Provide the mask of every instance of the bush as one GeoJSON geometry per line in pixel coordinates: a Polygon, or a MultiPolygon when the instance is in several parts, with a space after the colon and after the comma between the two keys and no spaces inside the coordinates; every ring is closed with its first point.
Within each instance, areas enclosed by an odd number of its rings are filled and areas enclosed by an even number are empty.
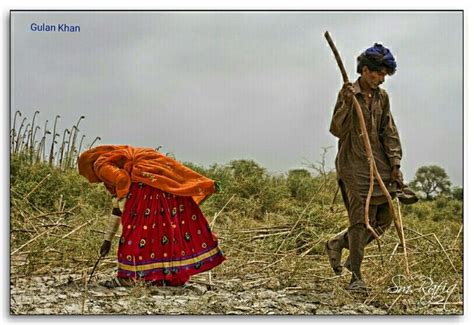
{"type": "Polygon", "coordinates": [[[78,174],[77,170],[71,169],[62,170],[52,167],[45,163],[41,163],[30,165],[20,156],[13,155],[11,161],[11,168],[10,183],[11,189],[16,198],[25,198],[34,206],[41,207],[41,210],[50,211],[59,209],[59,203],[66,210],[70,209],[76,206],[80,203],[84,205],[89,205],[97,209],[103,209],[110,204],[110,196],[105,190],[102,184],[91,184],[83,177],[78,174]]]}
{"type": "Polygon", "coordinates": [[[452,220],[461,220],[463,211],[463,205],[462,201],[454,200],[447,197],[439,197],[432,201],[420,201],[416,204],[404,207],[404,214],[408,216],[408,217],[412,215],[421,220],[432,220],[437,222],[441,221],[452,220]]]}

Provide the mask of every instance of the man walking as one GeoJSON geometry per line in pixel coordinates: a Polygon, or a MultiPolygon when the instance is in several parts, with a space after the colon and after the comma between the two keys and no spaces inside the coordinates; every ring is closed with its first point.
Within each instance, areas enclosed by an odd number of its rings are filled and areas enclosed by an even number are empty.
{"type": "MultiPolygon", "coordinates": [[[[329,240],[326,244],[326,251],[331,267],[338,276],[342,273],[341,257],[343,248],[349,249],[349,256],[344,266],[352,272],[352,277],[347,290],[365,290],[366,286],[361,274],[361,265],[364,255],[364,247],[375,238],[368,230],[365,225],[364,211],[369,185],[369,168],[358,117],[353,106],[353,98],[359,102],[362,110],[376,165],[386,187],[393,198],[397,190],[397,184],[402,188],[400,168],[402,153],[399,135],[390,110],[389,98],[387,92],[379,86],[384,82],[386,75],[393,75],[396,70],[396,62],[389,49],[380,44],[376,44],[362,53],[357,59],[357,71],[361,76],[352,84],[347,82],[339,93],[331,122],[330,132],[339,139],[336,166],[339,185],[349,217],[349,227],[329,240]]],[[[369,222],[379,236],[389,227],[392,221],[387,200],[376,181],[369,208],[369,222]]]]}

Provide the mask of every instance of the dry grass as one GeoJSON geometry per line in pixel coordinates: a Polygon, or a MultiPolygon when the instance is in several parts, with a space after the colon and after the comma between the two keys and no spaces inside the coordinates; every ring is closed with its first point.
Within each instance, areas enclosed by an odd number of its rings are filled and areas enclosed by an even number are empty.
{"type": "Polygon", "coordinates": [[[336,307],[353,304],[359,302],[381,308],[392,314],[461,314],[463,309],[462,246],[462,224],[449,223],[450,228],[440,224],[428,224],[417,220],[405,219],[405,230],[407,238],[407,248],[411,274],[406,276],[403,252],[398,246],[399,241],[395,230],[391,229],[382,237],[381,250],[374,243],[368,246],[363,266],[363,273],[370,288],[369,295],[352,294],[343,289],[351,278],[348,271],[339,277],[334,276],[324,253],[324,242],[344,227],[347,217],[342,213],[330,215],[334,220],[334,229],[317,229],[311,219],[305,221],[291,231],[293,224],[286,218],[271,215],[256,225],[254,219],[237,217],[230,224],[217,226],[216,230],[222,239],[222,245],[230,260],[215,272],[219,277],[240,279],[243,287],[252,286],[253,283],[275,289],[284,288],[309,291],[316,295],[320,292],[332,293],[325,302],[336,307]],[[395,290],[395,283],[399,288],[395,290]],[[279,250],[282,244],[284,248],[279,250]]]}
{"type": "MultiPolygon", "coordinates": [[[[345,227],[347,223],[346,212],[339,198],[334,201],[335,181],[332,174],[309,178],[292,189],[307,187],[309,192],[292,192],[284,177],[262,178],[260,185],[247,195],[251,182],[247,179],[224,182],[224,191],[216,195],[202,206],[218,237],[228,260],[212,272],[212,284],[207,273],[192,278],[195,282],[209,285],[217,289],[225,283],[232,283],[233,292],[263,288],[301,293],[335,309],[350,305],[372,306],[390,314],[463,314],[463,234],[462,209],[448,201],[441,206],[435,202],[421,202],[415,207],[402,208],[410,269],[410,275],[405,274],[404,260],[396,232],[393,228],[382,237],[380,251],[376,244],[368,245],[362,271],[371,289],[367,295],[349,293],[344,289],[350,278],[348,271],[339,277],[334,276],[324,255],[324,242],[345,227]],[[394,284],[401,280],[402,284],[395,291],[394,284]]],[[[107,215],[111,208],[108,195],[100,185],[91,185],[82,180],[73,169],[58,174],[44,166],[29,166],[13,161],[18,169],[13,176],[11,192],[11,249],[12,281],[33,275],[51,275],[64,268],[75,270],[70,276],[72,282],[84,283],[97,259],[107,215]],[[27,185],[21,178],[22,172],[33,176],[27,185]]],[[[99,265],[95,275],[113,274],[115,267],[114,257],[111,253],[99,265]]],[[[224,178],[226,170],[218,166],[207,172],[217,179],[224,178]]],[[[131,295],[137,299],[147,292],[142,286],[137,286],[131,295]]],[[[116,251],[115,243],[110,252],[116,251]]],[[[86,298],[87,286],[83,285],[86,298]]]]}

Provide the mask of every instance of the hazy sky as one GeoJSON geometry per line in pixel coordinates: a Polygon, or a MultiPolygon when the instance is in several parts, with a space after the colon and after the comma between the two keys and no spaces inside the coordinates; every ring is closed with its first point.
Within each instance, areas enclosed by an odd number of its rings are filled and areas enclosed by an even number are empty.
{"type": "Polygon", "coordinates": [[[323,36],[324,30],[329,30],[340,52],[351,80],[356,80],[355,59],[366,48],[379,41],[391,49],[397,59],[398,71],[381,86],[389,92],[392,111],[401,136],[403,150],[402,169],[407,180],[412,179],[417,168],[423,165],[436,164],[444,167],[454,183],[460,185],[462,181],[462,125],[463,117],[462,12],[308,12],[12,12],[11,46],[12,114],[18,108],[30,121],[35,110],[41,111],[37,120],[43,128],[46,118],[51,128],[55,115],[61,115],[58,126],[61,131],[75,123],[80,115],[86,115],[79,128],[89,144],[97,135],[102,138],[101,144],[124,144],[155,147],[162,145],[164,152],[173,152],[177,159],[207,166],[212,163],[226,163],[234,159],[253,159],[273,173],[301,167],[304,160],[318,161],[323,147],[333,146],[328,153],[328,167],[333,168],[338,140],[329,133],[329,126],[337,93],[342,84],[340,72],[323,36]],[[55,25],[64,23],[81,26],[78,33],[31,31],[31,23],[55,25]]]}

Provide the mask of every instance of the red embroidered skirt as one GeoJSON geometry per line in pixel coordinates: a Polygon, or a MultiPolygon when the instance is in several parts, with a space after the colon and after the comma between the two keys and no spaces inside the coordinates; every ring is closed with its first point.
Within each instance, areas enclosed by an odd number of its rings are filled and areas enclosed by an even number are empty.
{"type": "Polygon", "coordinates": [[[192,275],[209,270],[222,263],[225,258],[218,245],[216,236],[212,233],[208,223],[197,204],[189,197],[177,196],[141,183],[132,183],[122,216],[122,225],[123,229],[118,248],[118,277],[140,279],[147,281],[161,281],[165,280],[171,285],[183,285],[192,275]]]}

